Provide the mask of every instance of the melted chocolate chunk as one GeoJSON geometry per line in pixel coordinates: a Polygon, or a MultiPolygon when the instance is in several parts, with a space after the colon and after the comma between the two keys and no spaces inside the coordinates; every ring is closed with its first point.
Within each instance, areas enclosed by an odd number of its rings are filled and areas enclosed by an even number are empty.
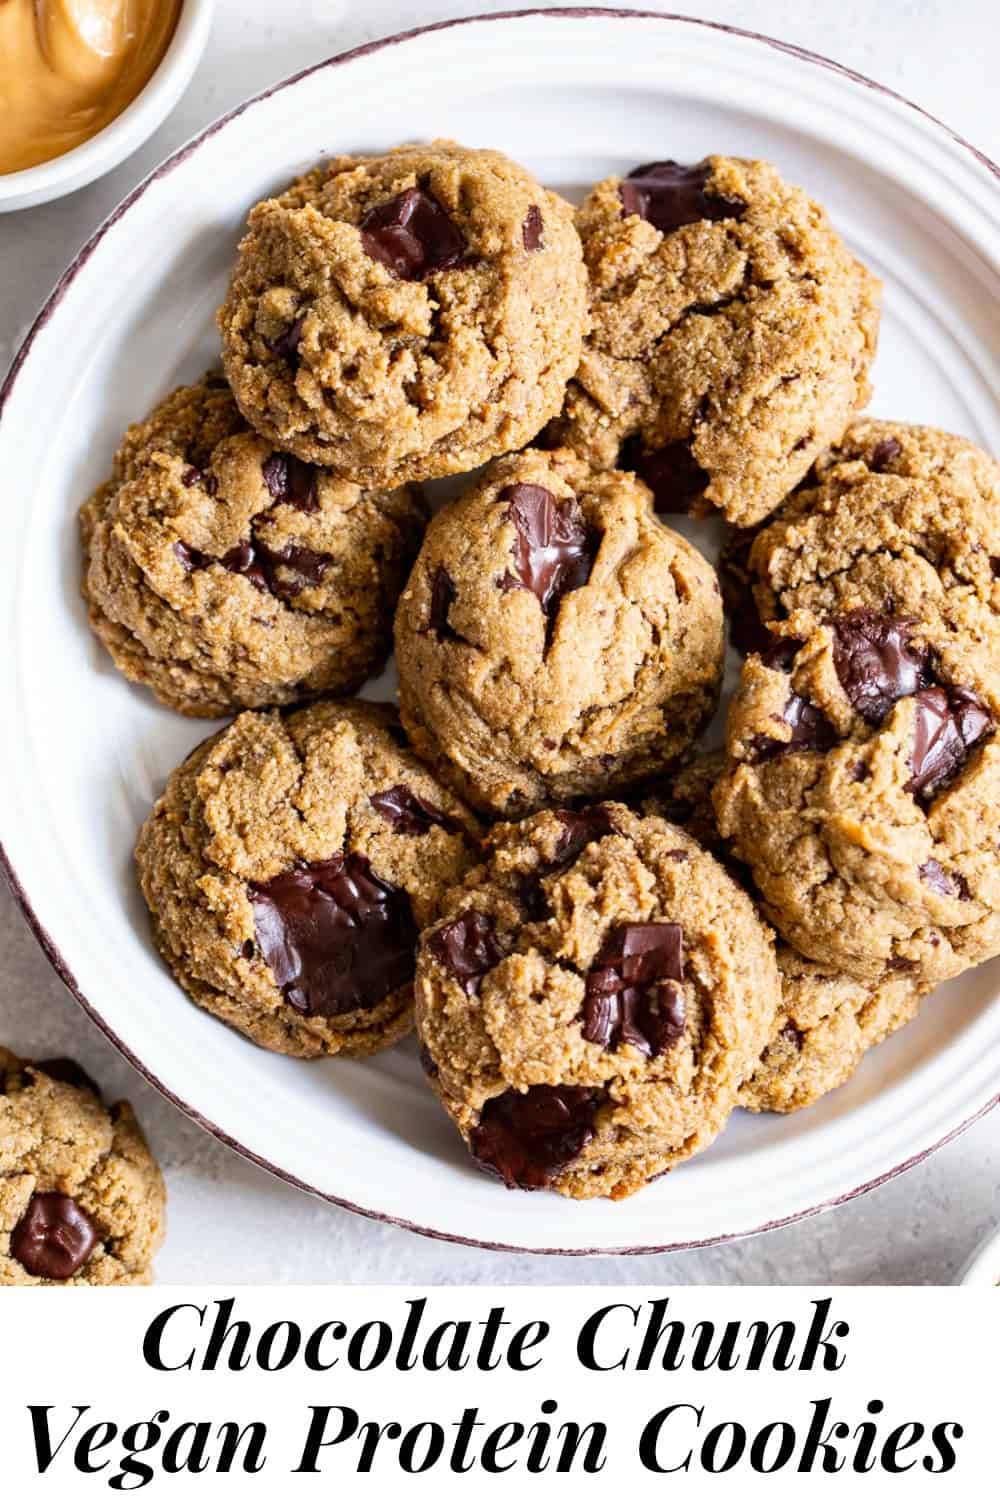
{"type": "Polygon", "coordinates": [[[949,874],[937,860],[930,859],[920,866],[918,872],[921,879],[929,888],[939,894],[965,900],[970,899],[970,890],[963,876],[949,874]]]}
{"type": "Polygon", "coordinates": [[[294,366],[298,365],[298,352],[304,324],[304,315],[300,315],[281,333],[271,340],[265,340],[266,346],[270,352],[294,366]]]}
{"type": "Polygon", "coordinates": [[[532,253],[541,248],[544,226],[540,209],[537,205],[533,205],[529,208],[522,225],[522,235],[523,245],[526,252],[532,253]]]}
{"type": "Polygon", "coordinates": [[[91,1218],[73,1198],[58,1192],[36,1192],[29,1201],[27,1210],[10,1235],[10,1253],[31,1275],[49,1280],[66,1280],[78,1272],[88,1260],[98,1243],[99,1236],[91,1218]]]}
{"type": "Polygon", "coordinates": [[[653,492],[654,510],[659,514],[688,514],[708,486],[710,475],[695,461],[688,442],[676,441],[650,452],[645,452],[639,437],[631,437],[623,444],[619,454],[618,466],[635,473],[653,492]]]}
{"type": "Polygon", "coordinates": [[[483,1168],[501,1177],[507,1187],[532,1190],[548,1187],[561,1168],[576,1158],[595,1135],[594,1121],[600,1097],[596,1090],[562,1085],[537,1085],[522,1093],[511,1090],[485,1103],[477,1126],[471,1131],[469,1145],[474,1157],[483,1168]]]}
{"type": "Polygon", "coordinates": [[[832,620],[834,667],[847,697],[854,709],[868,724],[879,725],[895,703],[932,684],[931,651],[926,645],[913,645],[910,638],[916,622],[861,608],[832,620]]]}
{"type": "Polygon", "coordinates": [[[434,272],[453,268],[461,262],[467,249],[464,238],[436,197],[420,188],[408,188],[394,198],[371,209],[362,220],[360,226],[362,244],[366,253],[385,267],[396,280],[418,280],[434,272]]]}
{"type": "Polygon", "coordinates": [[[181,475],[181,481],[184,486],[190,488],[196,484],[201,483],[204,477],[202,471],[196,467],[190,465],[181,475]]]}
{"type": "Polygon", "coordinates": [[[836,730],[822,712],[799,694],[792,692],[787,700],[783,713],[784,722],[790,726],[792,732],[789,740],[783,741],[762,734],[753,737],[752,745],[755,762],[761,763],[792,751],[803,750],[829,750],[837,741],[836,730]]]}
{"type": "Polygon", "coordinates": [[[609,808],[606,804],[598,804],[575,811],[565,809],[557,810],[555,815],[563,826],[555,851],[557,863],[549,868],[546,873],[575,860],[585,847],[592,843],[619,832],[609,808]]]}
{"type": "MultiPolygon", "coordinates": [[[[289,543],[279,549],[271,549],[256,541],[253,549],[256,555],[256,567],[265,579],[267,588],[278,597],[293,598],[304,590],[321,584],[331,563],[330,557],[316,552],[307,547],[289,543]]],[[[255,567],[242,569],[256,584],[255,567]]]]}
{"type": "Polygon", "coordinates": [[[894,437],[890,436],[879,441],[872,452],[868,467],[875,472],[884,472],[888,467],[902,452],[902,444],[894,437]]]}
{"type": "Polygon", "coordinates": [[[265,484],[275,503],[286,503],[304,513],[314,513],[318,508],[317,485],[317,470],[315,466],[287,453],[274,452],[262,463],[262,472],[265,484]]]}
{"type": "Polygon", "coordinates": [[[70,1058],[51,1058],[33,1064],[34,1068],[54,1081],[78,1088],[86,1089],[100,1097],[101,1092],[97,1085],[80,1065],[70,1058]]]}
{"type": "Polygon", "coordinates": [[[451,576],[443,565],[438,565],[435,570],[431,585],[431,605],[427,629],[437,635],[440,640],[456,640],[461,639],[451,626],[448,619],[450,608],[457,598],[457,591],[451,576]]]}
{"type": "Polygon", "coordinates": [[[637,214],[663,233],[669,233],[685,225],[707,220],[740,219],[747,206],[742,200],[730,199],[705,190],[713,169],[706,161],[688,167],[670,160],[639,166],[622,181],[619,190],[624,215],[637,214]]]}
{"type": "Polygon", "coordinates": [[[437,825],[450,832],[460,832],[460,825],[440,809],[404,785],[400,784],[372,795],[370,799],[371,806],[388,822],[395,832],[403,834],[422,834],[427,832],[431,826],[437,825]]]}
{"type": "Polygon", "coordinates": [[[683,980],[683,929],[676,923],[624,924],[610,933],[587,980],[583,1014],[583,1034],[586,1039],[614,1052],[622,1045],[631,1045],[647,1056],[657,1056],[675,1043],[684,1034],[685,1006],[683,995],[671,981],[683,980]]]}
{"type": "Polygon", "coordinates": [[[503,954],[495,935],[492,919],[480,911],[467,911],[436,929],[427,940],[427,948],[442,965],[459,983],[468,995],[476,993],[485,974],[499,963],[503,954]]]}
{"type": "Polygon", "coordinates": [[[992,730],[992,719],[985,706],[975,693],[964,688],[935,686],[923,689],[914,696],[916,709],[910,765],[913,775],[905,787],[925,807],[940,789],[958,773],[972,748],[992,730]]]}
{"type": "Polygon", "coordinates": [[[254,913],[257,944],[287,1002],[305,1015],[338,1016],[356,1010],[372,1010],[393,991],[413,980],[417,934],[408,895],[377,877],[364,855],[352,854],[297,867],[248,889],[254,913]]]}
{"type": "Polygon", "coordinates": [[[560,603],[564,595],[584,586],[588,582],[600,537],[587,527],[577,501],[571,497],[560,502],[544,487],[530,484],[517,484],[504,489],[499,498],[515,528],[515,539],[511,548],[515,572],[505,574],[499,585],[505,589],[523,588],[535,594],[547,620],[547,637],[551,636],[560,603]]]}

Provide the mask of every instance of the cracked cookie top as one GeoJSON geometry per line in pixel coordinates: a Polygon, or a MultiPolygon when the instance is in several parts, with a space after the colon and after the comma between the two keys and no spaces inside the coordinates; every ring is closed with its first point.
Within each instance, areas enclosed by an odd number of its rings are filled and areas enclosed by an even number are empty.
{"type": "Polygon", "coordinates": [[[973,641],[1000,661],[1000,465],[969,440],[927,427],[861,419],[817,461],[807,481],[770,523],[745,540],[741,578],[724,568],[734,595],[739,591],[765,627],[803,637],[822,620],[863,606],[925,620],[973,641]]]}
{"type": "Polygon", "coordinates": [[[561,405],[566,382],[577,365],[585,323],[585,274],[571,207],[502,154],[439,141],[405,146],[376,157],[338,157],[298,179],[286,192],[254,207],[220,319],[225,369],[244,415],[271,442],[354,481],[382,486],[462,472],[530,441],[561,405]]]}
{"type": "Polygon", "coordinates": [[[861,608],[831,618],[803,640],[780,638],[764,655],[749,656],[728,716],[728,764],[713,794],[721,833],[750,868],[765,914],[796,949],[820,963],[870,981],[896,972],[909,975],[926,988],[1000,951],[1000,750],[995,730],[1000,712],[994,657],[942,627],[861,608]]]}
{"type": "Polygon", "coordinates": [[[416,1015],[425,1072],[478,1164],[514,1188],[552,1188],[571,1197],[625,1197],[709,1144],[723,1126],[772,1029],[779,991],[772,941],[747,896],[712,857],[680,830],[657,817],[640,818],[618,803],[603,803],[581,809],[549,811],[494,828],[486,842],[486,861],[445,899],[442,919],[422,936],[417,968],[416,1015]]]}
{"type": "Polygon", "coordinates": [[[244,707],[281,704],[326,691],[350,692],[378,667],[389,652],[392,610],[424,531],[426,510],[420,494],[407,487],[384,493],[353,485],[274,447],[246,426],[220,373],[209,372],[200,382],[174,391],[143,421],[128,429],[116,454],[114,475],[82,508],[85,595],[93,629],[127,677],[151,687],[162,702],[186,714],[212,717],[244,707]]]}
{"type": "Polygon", "coordinates": [[[165,1193],[162,1177],[128,1103],[106,1106],[95,1083],[69,1058],[25,1062],[0,1047],[0,1286],[41,1285],[84,1285],[97,1286],[147,1284],[152,1278],[150,1265],[164,1235],[165,1193]]]}
{"type": "MultiPolygon", "coordinates": [[[[891,972],[876,980],[863,980],[816,963],[779,939],[776,950],[781,995],[772,1033],[754,1072],[741,1089],[739,1104],[752,1111],[789,1112],[811,1105],[852,1078],[866,1053],[916,1016],[924,988],[906,971],[891,972]]],[[[658,814],[678,824],[722,861],[736,880],[755,896],[748,866],[736,860],[719,831],[711,794],[725,766],[725,755],[718,751],[702,754],[646,792],[642,804],[645,813],[658,814]]]]}
{"type": "Polygon", "coordinates": [[[751,525],[773,511],[871,394],[868,375],[877,342],[879,283],[846,249],[821,208],[766,163],[712,155],[693,167],[665,161],[638,167],[625,178],[609,177],[594,188],[576,216],[589,276],[592,327],[562,415],[553,426],[553,439],[577,450],[594,468],[631,468],[651,486],[661,512],[717,510],[737,525],[751,525]]]}
{"type": "Polygon", "coordinates": [[[373,704],[324,702],[283,715],[246,713],[194,750],[172,776],[139,836],[135,856],[157,946],[192,999],[264,1047],[304,1057],[326,1054],[366,1055],[390,1045],[410,1028],[415,945],[420,928],[435,918],[444,888],[460,881],[477,855],[478,825],[463,805],[407,751],[393,711],[373,704]]]}
{"type": "Polygon", "coordinates": [[[688,745],[713,711],[719,688],[723,646],[722,609],[714,570],[691,545],[656,521],[647,489],[627,473],[592,473],[572,453],[528,451],[495,462],[464,496],[434,518],[396,614],[396,643],[402,720],[416,750],[472,802],[498,813],[522,813],[549,801],[599,794],[629,784],[665,765],[688,745]]]}

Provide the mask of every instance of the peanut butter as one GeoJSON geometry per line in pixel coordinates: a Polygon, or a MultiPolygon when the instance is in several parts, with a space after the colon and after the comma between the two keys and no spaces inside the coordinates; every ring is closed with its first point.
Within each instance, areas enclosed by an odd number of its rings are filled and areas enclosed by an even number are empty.
{"type": "Polygon", "coordinates": [[[0,174],[15,172],[61,155],[93,136],[125,109],[147,82],[163,56],[175,28],[182,0],[0,0],[0,174]]]}

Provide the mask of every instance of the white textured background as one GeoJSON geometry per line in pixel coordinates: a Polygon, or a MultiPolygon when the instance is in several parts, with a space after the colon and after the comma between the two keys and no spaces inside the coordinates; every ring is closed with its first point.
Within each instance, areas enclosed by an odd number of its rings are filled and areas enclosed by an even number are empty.
{"type": "MultiPolygon", "coordinates": [[[[578,1260],[498,1254],[439,1243],[327,1207],[273,1180],[206,1136],[143,1083],[80,1012],[53,974],[5,891],[0,886],[0,1042],[27,1055],[73,1054],[112,1095],[132,1098],[166,1172],[170,1196],[170,1231],[158,1267],[160,1281],[499,1283],[679,1283],[826,1284],[948,1283],[1000,1213],[1000,1109],[903,1177],[838,1210],[749,1241],[670,1256],[578,1260]]],[[[137,180],[196,129],[247,95],[324,56],[427,21],[516,7],[485,0],[217,0],[218,13],[206,57],[174,115],[139,153],[107,178],[67,199],[0,219],[0,372],[5,368],[36,310],[77,247],[137,180]]],[[[811,48],[888,84],[934,113],[997,160],[1000,150],[995,74],[996,0],[706,0],[707,9],[644,0],[644,8],[680,12],[744,26],[811,48]]],[[[316,1149],[337,1150],[333,1140],[316,1149]]]]}

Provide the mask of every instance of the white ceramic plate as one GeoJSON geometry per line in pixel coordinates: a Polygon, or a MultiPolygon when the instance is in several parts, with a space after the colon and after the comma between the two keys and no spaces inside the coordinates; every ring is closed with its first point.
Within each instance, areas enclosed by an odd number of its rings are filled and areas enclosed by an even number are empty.
{"type": "Polygon", "coordinates": [[[987,162],[918,110],[873,85],[788,47],[702,23],[608,12],[545,12],[439,26],[323,63],[238,110],[167,162],[123,204],[75,261],[35,325],[3,392],[0,463],[6,497],[0,698],[6,718],[0,764],[7,855],[28,914],[54,963],[95,1020],[148,1077],[211,1130],[277,1173],[335,1201],[442,1236],[505,1247],[573,1253],[671,1248],[747,1233],[832,1205],[902,1170],[995,1103],[1000,1093],[1000,970],[983,967],[938,995],[917,1022],[870,1057],[852,1082],[808,1112],[788,1117],[736,1118],[712,1150],[628,1202],[575,1204],[551,1194],[509,1194],[474,1169],[422,1082],[410,1043],[373,1062],[302,1063],[266,1054],[188,1003],[154,955],[130,863],[134,835],[169,771],[205,732],[124,683],[88,634],[78,592],[77,506],[106,472],[120,430],[178,382],[196,376],[216,353],[212,319],[247,207],[328,151],[384,148],[403,140],[444,134],[509,151],[550,184],[577,197],[596,179],[653,158],[696,160],[709,151],[768,157],[825,203],[850,243],[886,280],[886,306],[874,412],[944,426],[1000,449],[997,366],[997,183],[987,162]]]}

